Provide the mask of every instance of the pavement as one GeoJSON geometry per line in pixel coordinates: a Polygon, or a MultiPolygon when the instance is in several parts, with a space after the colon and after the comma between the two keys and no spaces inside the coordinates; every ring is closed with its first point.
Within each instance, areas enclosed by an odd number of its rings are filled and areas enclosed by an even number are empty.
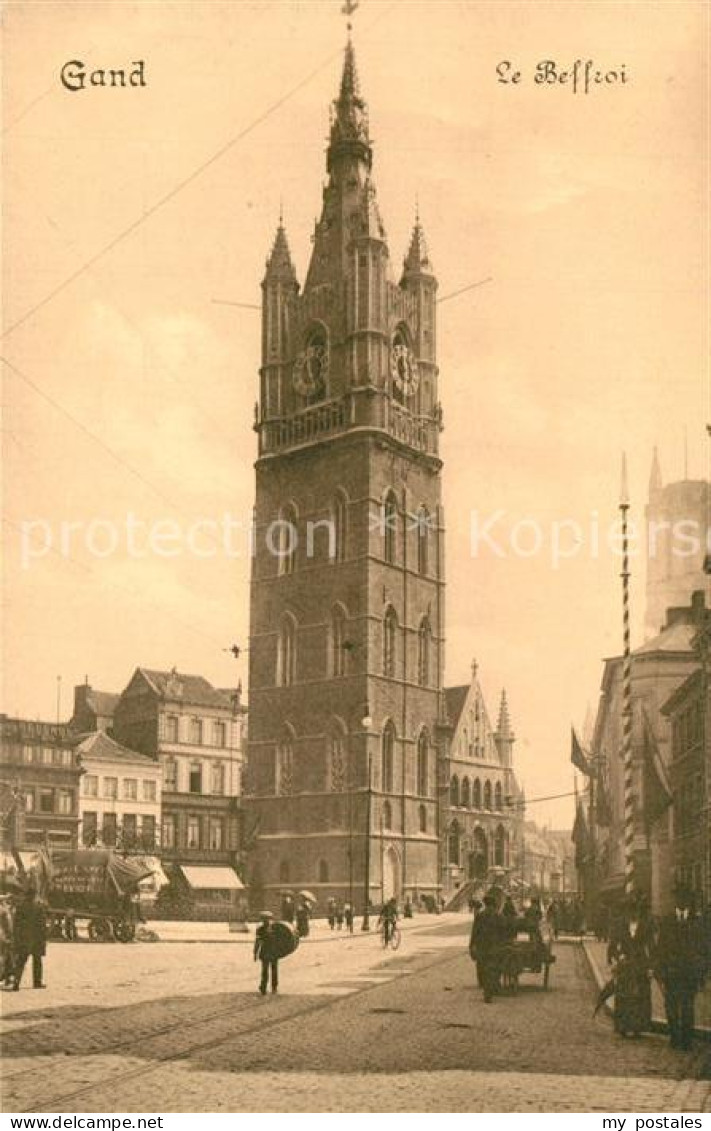
{"type": "Polygon", "coordinates": [[[468,916],[421,917],[406,925],[398,952],[384,951],[376,934],[344,935],[331,945],[304,945],[280,966],[280,993],[263,997],[256,993],[257,970],[249,949],[230,940],[205,946],[196,943],[111,945],[73,943],[49,945],[46,990],[3,994],[3,1110],[14,1112],[389,1112],[584,1112],[711,1112],[711,1049],[701,1042],[692,1054],[671,1050],[663,1036],[649,1035],[632,1042],[616,1036],[606,1015],[592,1016],[596,988],[580,944],[560,944],[549,992],[543,989],[540,975],[523,975],[520,992],[484,1005],[467,952],[468,916]]]}

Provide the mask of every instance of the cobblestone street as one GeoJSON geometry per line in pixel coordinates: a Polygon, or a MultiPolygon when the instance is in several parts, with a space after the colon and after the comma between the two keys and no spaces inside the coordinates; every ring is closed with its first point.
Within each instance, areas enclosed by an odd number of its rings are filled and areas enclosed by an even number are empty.
{"type": "Polygon", "coordinates": [[[407,925],[399,952],[384,954],[375,935],[311,940],[281,967],[281,994],[263,999],[256,992],[256,969],[247,941],[115,945],[59,944],[49,947],[46,991],[4,994],[3,1107],[7,1111],[127,1112],[224,1111],[608,1111],[698,1112],[711,1110],[708,1045],[689,1055],[672,1051],[660,1035],[627,1042],[614,1036],[607,1016],[592,1017],[595,992],[581,947],[561,943],[549,993],[534,975],[524,975],[520,992],[484,1006],[466,950],[467,918],[450,916],[407,925]]]}

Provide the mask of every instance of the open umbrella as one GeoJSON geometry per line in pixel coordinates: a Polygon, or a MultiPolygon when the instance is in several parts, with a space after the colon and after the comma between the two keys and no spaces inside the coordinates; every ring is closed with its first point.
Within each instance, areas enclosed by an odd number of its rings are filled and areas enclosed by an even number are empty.
{"type": "Polygon", "coordinates": [[[314,894],[307,890],[303,890],[298,893],[300,898],[307,902],[316,903],[317,900],[314,894]]]}

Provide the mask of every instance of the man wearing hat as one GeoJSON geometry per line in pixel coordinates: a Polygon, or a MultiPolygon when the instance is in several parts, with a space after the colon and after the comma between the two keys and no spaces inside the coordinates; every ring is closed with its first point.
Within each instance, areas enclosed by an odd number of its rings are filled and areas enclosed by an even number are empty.
{"type": "Polygon", "coordinates": [[[45,988],[43,981],[43,959],[46,953],[47,928],[46,917],[43,905],[37,900],[34,888],[28,887],[19,901],[15,912],[13,941],[15,956],[14,975],[12,989],[19,990],[22,977],[28,958],[32,957],[33,988],[38,989],[45,988]]]}
{"type": "Polygon", "coordinates": [[[473,923],[470,941],[470,954],[477,964],[477,974],[484,993],[484,1003],[491,1003],[499,988],[501,954],[502,946],[505,940],[505,926],[498,912],[498,897],[495,891],[491,890],[484,896],[484,908],[476,916],[473,923]]]}
{"type": "Polygon", "coordinates": [[[678,886],[675,890],[675,907],[673,912],[661,919],[657,943],[654,953],[654,972],[663,990],[671,1047],[686,1050],[691,1049],[694,1029],[694,997],[701,988],[708,972],[709,961],[701,919],[695,914],[693,894],[686,887],[678,886]]]}
{"type": "Polygon", "coordinates": [[[271,990],[273,994],[278,992],[278,957],[275,944],[273,915],[267,911],[261,913],[261,921],[255,933],[254,960],[260,959],[261,963],[261,976],[259,991],[262,995],[266,994],[270,973],[271,975],[271,990]]]}

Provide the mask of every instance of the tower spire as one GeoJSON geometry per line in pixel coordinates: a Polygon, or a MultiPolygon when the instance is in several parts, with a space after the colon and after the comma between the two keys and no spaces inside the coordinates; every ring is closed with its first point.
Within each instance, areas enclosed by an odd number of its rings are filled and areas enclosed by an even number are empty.
{"type": "Polygon", "coordinates": [[[434,272],[430,258],[424,231],[420,218],[419,209],[419,201],[416,202],[415,221],[408,251],[404,260],[404,266],[403,277],[419,275],[433,276],[434,272]]]}
{"type": "Polygon", "coordinates": [[[649,483],[649,492],[650,496],[655,492],[661,489],[663,484],[657,446],[653,450],[653,455],[649,483]]]}
{"type": "Polygon", "coordinates": [[[283,209],[280,203],[279,221],[272,249],[267,259],[266,264],[265,282],[270,281],[278,281],[290,283],[296,283],[296,273],[291,256],[285,229],[283,223],[283,209]]]}
{"type": "Polygon", "coordinates": [[[372,149],[370,144],[367,106],[361,95],[353,44],[349,34],[345,49],[343,69],[338,97],[333,104],[333,108],[328,156],[328,172],[333,173],[339,162],[339,158],[353,158],[364,162],[369,172],[372,166],[372,149]]]}
{"type": "Polygon", "coordinates": [[[497,728],[497,737],[504,740],[509,740],[513,737],[507,699],[507,694],[505,689],[503,689],[501,695],[499,714],[497,728]]]}

